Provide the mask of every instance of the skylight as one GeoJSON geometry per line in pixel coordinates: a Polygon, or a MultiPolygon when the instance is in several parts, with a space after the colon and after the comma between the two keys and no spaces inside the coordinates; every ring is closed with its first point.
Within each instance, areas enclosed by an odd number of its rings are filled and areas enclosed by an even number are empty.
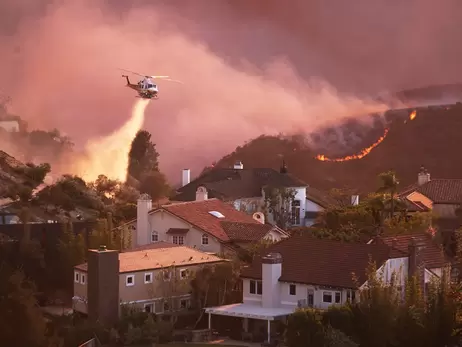
{"type": "Polygon", "coordinates": [[[210,214],[218,218],[225,218],[225,216],[221,213],[217,211],[209,211],[210,214]]]}

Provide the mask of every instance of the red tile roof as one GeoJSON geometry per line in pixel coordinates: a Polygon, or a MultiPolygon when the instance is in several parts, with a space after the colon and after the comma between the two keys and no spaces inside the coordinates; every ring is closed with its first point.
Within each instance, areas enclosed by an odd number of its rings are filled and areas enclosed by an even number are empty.
{"type": "Polygon", "coordinates": [[[235,240],[247,239],[258,240],[262,234],[262,230],[268,229],[268,232],[272,227],[266,226],[255,220],[252,216],[240,211],[236,210],[233,205],[229,204],[217,199],[209,199],[204,201],[195,201],[172,204],[162,206],[163,209],[180,218],[201,230],[215,237],[222,242],[227,242],[235,240]],[[219,218],[211,214],[212,210],[220,213],[225,217],[219,218]],[[240,236],[239,232],[243,234],[240,236]]]}
{"type": "Polygon", "coordinates": [[[426,268],[431,269],[444,267],[448,262],[441,247],[435,242],[430,234],[426,233],[421,233],[417,234],[399,235],[384,237],[380,237],[381,240],[391,247],[393,243],[393,239],[396,239],[394,248],[404,253],[408,254],[408,247],[411,241],[411,238],[415,238],[417,242],[421,243],[424,247],[422,251],[423,260],[426,268]]]}
{"type": "MultiPolygon", "coordinates": [[[[279,281],[347,288],[357,288],[356,284],[353,280],[353,272],[361,284],[366,281],[366,269],[371,258],[380,267],[386,260],[393,257],[390,247],[384,244],[345,243],[336,241],[315,238],[307,233],[295,235],[265,249],[265,253],[276,252],[282,254],[282,274],[279,281]]],[[[245,278],[261,279],[262,273],[261,257],[256,257],[251,266],[243,269],[241,276],[245,278]]]]}
{"type": "Polygon", "coordinates": [[[415,191],[419,192],[429,198],[433,203],[440,204],[462,204],[462,179],[431,179],[430,181],[420,186],[416,184],[410,186],[403,190],[400,194],[400,196],[406,196],[410,194],[415,191]]]}

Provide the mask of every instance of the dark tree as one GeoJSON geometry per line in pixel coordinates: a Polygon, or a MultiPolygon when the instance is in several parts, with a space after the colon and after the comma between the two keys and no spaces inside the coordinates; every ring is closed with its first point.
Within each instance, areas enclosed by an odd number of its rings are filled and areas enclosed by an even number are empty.
{"type": "Polygon", "coordinates": [[[132,142],[131,147],[129,154],[129,163],[128,172],[134,179],[140,180],[142,175],[154,171],[158,171],[158,159],[159,155],[155,147],[155,145],[151,140],[151,134],[147,131],[141,130],[143,131],[139,131],[132,142]]]}
{"type": "Polygon", "coordinates": [[[19,270],[15,270],[4,263],[0,263],[0,340],[2,346],[28,346],[35,347],[44,346],[46,342],[46,323],[35,298],[35,285],[25,278],[24,274],[19,270]]]}

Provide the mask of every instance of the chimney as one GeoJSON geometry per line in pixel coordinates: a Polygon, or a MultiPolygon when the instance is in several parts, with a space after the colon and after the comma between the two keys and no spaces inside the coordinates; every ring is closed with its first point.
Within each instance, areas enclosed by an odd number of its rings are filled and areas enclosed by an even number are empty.
{"type": "Polygon", "coordinates": [[[149,213],[152,209],[152,202],[151,197],[147,194],[141,194],[137,202],[137,214],[136,227],[135,238],[133,234],[131,239],[137,241],[132,243],[132,247],[137,247],[146,245],[151,243],[151,230],[149,220],[149,213]]]}
{"type": "Polygon", "coordinates": [[[282,162],[282,167],[281,165],[280,172],[281,174],[285,174],[288,173],[288,169],[286,164],[284,159],[282,162]]]}
{"type": "Polygon", "coordinates": [[[253,219],[254,219],[261,223],[261,224],[265,224],[265,217],[263,213],[261,212],[256,212],[252,215],[253,219]]]}
{"type": "Polygon", "coordinates": [[[430,175],[426,169],[425,170],[424,166],[421,166],[420,170],[418,174],[418,185],[420,186],[430,181],[430,175]]]}
{"type": "Polygon", "coordinates": [[[190,183],[190,169],[183,169],[182,174],[182,186],[184,186],[190,183]]]}
{"type": "Polygon", "coordinates": [[[359,195],[352,195],[351,198],[351,204],[352,206],[356,206],[359,205],[359,195]]]}
{"type": "Polygon", "coordinates": [[[100,246],[98,250],[92,249],[88,250],[87,279],[88,318],[94,322],[98,321],[107,326],[112,326],[118,322],[120,305],[119,300],[119,262],[118,251],[114,250],[107,250],[106,246],[100,246]]]}
{"type": "Polygon", "coordinates": [[[241,161],[237,161],[234,165],[234,169],[237,170],[242,170],[243,168],[243,163],[241,161]]]}
{"type": "Polygon", "coordinates": [[[280,301],[280,294],[279,279],[282,274],[282,255],[279,253],[270,253],[262,257],[262,307],[269,308],[275,307],[279,307],[280,301]]]}
{"type": "Polygon", "coordinates": [[[408,246],[409,255],[408,266],[408,277],[409,279],[415,275],[418,279],[419,284],[423,294],[425,287],[425,267],[423,259],[423,245],[419,244],[416,238],[412,237],[408,246]]]}
{"type": "Polygon", "coordinates": [[[392,240],[392,245],[391,245],[393,249],[397,249],[397,245],[398,241],[396,237],[395,236],[392,240]]]}
{"type": "Polygon", "coordinates": [[[208,193],[206,187],[202,186],[199,186],[196,191],[196,201],[201,201],[208,200],[208,193]]]}

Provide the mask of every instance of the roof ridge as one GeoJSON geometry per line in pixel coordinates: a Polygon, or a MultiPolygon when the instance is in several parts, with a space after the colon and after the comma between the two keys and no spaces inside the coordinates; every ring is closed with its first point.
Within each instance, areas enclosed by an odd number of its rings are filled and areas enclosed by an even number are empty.
{"type": "Polygon", "coordinates": [[[201,200],[188,201],[173,203],[171,204],[161,205],[161,208],[177,205],[184,205],[188,204],[201,203],[209,201],[222,201],[216,198],[209,198],[211,199],[201,200]]]}

